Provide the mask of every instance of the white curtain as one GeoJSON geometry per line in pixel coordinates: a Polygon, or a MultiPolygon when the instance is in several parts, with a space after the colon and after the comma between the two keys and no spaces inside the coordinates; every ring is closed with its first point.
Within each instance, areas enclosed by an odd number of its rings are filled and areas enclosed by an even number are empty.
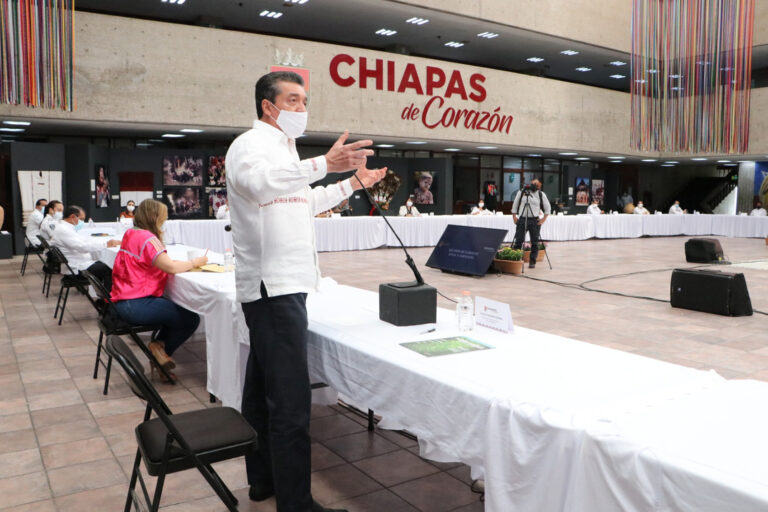
{"type": "Polygon", "coordinates": [[[35,206],[37,199],[56,200],[62,201],[62,171],[47,171],[39,170],[33,171],[21,170],[17,172],[22,202],[22,224],[26,226],[28,218],[35,206]]]}

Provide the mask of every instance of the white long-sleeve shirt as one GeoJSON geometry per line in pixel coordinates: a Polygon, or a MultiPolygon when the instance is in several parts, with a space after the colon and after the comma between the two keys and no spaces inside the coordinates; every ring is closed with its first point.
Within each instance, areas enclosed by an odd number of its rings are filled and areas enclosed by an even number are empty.
{"type": "Polygon", "coordinates": [[[315,241],[314,218],[316,214],[331,209],[354,192],[349,179],[324,187],[311,188],[309,184],[326,177],[327,165],[324,156],[300,160],[293,141],[281,131],[257,119],[252,129],[239,136],[231,145],[226,155],[228,195],[236,266],[236,297],[239,302],[252,302],[261,298],[260,286],[263,281],[269,297],[297,293],[306,293],[316,290],[320,279],[315,241]]]}
{"type": "Polygon", "coordinates": [[[88,237],[79,235],[75,230],[74,226],[68,222],[60,221],[57,225],[50,243],[60,249],[63,255],[67,258],[69,266],[75,271],[85,270],[96,261],[91,253],[99,252],[105,248],[108,240],[106,237],[88,237]]]}
{"type": "Polygon", "coordinates": [[[402,205],[399,209],[398,215],[401,216],[406,216],[409,214],[415,217],[416,217],[420,216],[420,212],[418,210],[415,206],[410,206],[410,212],[408,208],[406,205],[402,205]]]}
{"type": "Polygon", "coordinates": [[[600,209],[599,205],[594,204],[590,204],[587,210],[587,214],[596,215],[598,215],[602,213],[600,209]]]}
{"type": "Polygon", "coordinates": [[[633,212],[635,214],[649,214],[649,211],[643,206],[636,206],[633,212]]]}
{"type": "Polygon", "coordinates": [[[26,236],[29,240],[34,246],[38,246],[40,242],[37,236],[40,232],[40,228],[41,224],[44,219],[43,212],[35,208],[31,214],[29,215],[26,227],[26,236]]]}
{"type": "Polygon", "coordinates": [[[749,216],[767,216],[767,214],[766,209],[762,208],[755,208],[750,212],[749,216]]]}
{"type": "Polygon", "coordinates": [[[230,215],[229,210],[227,205],[226,204],[219,207],[216,213],[216,219],[223,220],[230,219],[230,215]]]}
{"type": "Polygon", "coordinates": [[[678,215],[684,214],[684,212],[682,208],[677,204],[673,204],[670,208],[669,210],[669,214],[673,214],[678,215]]]}
{"type": "Polygon", "coordinates": [[[49,214],[44,219],[41,224],[40,229],[40,235],[47,240],[51,241],[58,222],[53,216],[49,214]]]}

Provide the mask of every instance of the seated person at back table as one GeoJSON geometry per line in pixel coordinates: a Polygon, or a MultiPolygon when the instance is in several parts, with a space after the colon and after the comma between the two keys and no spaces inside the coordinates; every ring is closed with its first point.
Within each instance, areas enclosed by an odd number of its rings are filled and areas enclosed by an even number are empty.
{"type": "Polygon", "coordinates": [[[126,206],[125,210],[121,212],[120,217],[120,219],[126,218],[131,219],[134,217],[135,206],[135,202],[133,200],[129,200],[126,204],[126,206]]]}
{"type": "Polygon", "coordinates": [[[26,236],[30,243],[31,244],[36,247],[40,245],[40,242],[37,236],[40,232],[40,227],[44,219],[44,211],[47,204],[47,199],[38,199],[35,204],[35,209],[30,214],[27,221],[26,230],[26,236]]]}
{"type": "Polygon", "coordinates": [[[679,215],[687,213],[687,210],[681,208],[678,200],[676,200],[669,210],[669,214],[679,215]]]}
{"type": "Polygon", "coordinates": [[[597,215],[602,214],[605,212],[599,208],[598,199],[594,199],[592,203],[588,208],[587,210],[587,214],[597,215]]]}
{"type": "Polygon", "coordinates": [[[752,216],[766,216],[767,214],[766,210],[762,206],[762,202],[758,201],[755,206],[755,208],[751,211],[749,215],[752,216]]]}
{"type": "Polygon", "coordinates": [[[57,200],[52,200],[45,208],[46,215],[40,226],[40,236],[49,241],[52,239],[54,230],[55,230],[59,222],[63,217],[63,204],[57,200]]]}
{"type": "Polygon", "coordinates": [[[75,273],[83,270],[87,270],[102,282],[107,290],[110,290],[112,285],[111,270],[107,265],[100,261],[95,261],[91,253],[100,251],[107,247],[114,247],[120,245],[120,240],[108,239],[100,237],[81,236],[78,232],[84,225],[85,213],[83,209],[75,205],[71,205],[64,210],[62,220],[57,224],[50,243],[60,249],[61,253],[66,257],[69,265],[75,273]]]}
{"type": "Polygon", "coordinates": [[[414,205],[413,200],[413,196],[409,196],[404,204],[399,209],[398,215],[408,217],[418,217],[421,215],[417,208],[414,205]]]}
{"type": "Polygon", "coordinates": [[[221,220],[230,220],[230,214],[229,210],[228,199],[219,207],[216,213],[216,219],[221,220]]]}
{"type": "Polygon", "coordinates": [[[485,205],[483,199],[481,199],[478,203],[478,205],[472,208],[471,215],[491,215],[494,214],[490,211],[485,209],[485,205]]]}
{"type": "Polygon", "coordinates": [[[208,257],[202,256],[189,261],[177,261],[170,258],[162,241],[161,227],[167,218],[167,207],[161,202],[151,199],[144,199],[135,212],[134,227],[125,232],[113,269],[113,283],[111,298],[119,315],[127,322],[135,325],[144,324],[162,325],[155,341],[149,343],[148,347],[159,363],[175,380],[175,375],[169,373],[176,365],[171,356],[196,330],[200,320],[199,315],[184,308],[163,297],[168,275],[185,272],[206,264],[208,257]]]}
{"type": "Polygon", "coordinates": [[[640,201],[635,208],[633,213],[636,214],[641,214],[645,215],[650,214],[648,210],[644,208],[642,201],[640,201]]]}

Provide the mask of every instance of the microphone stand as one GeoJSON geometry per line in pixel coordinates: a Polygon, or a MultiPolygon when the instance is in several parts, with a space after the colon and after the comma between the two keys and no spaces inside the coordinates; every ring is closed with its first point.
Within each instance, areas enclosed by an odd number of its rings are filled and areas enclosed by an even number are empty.
{"type": "Polygon", "coordinates": [[[387,225],[390,231],[394,234],[406,256],[406,260],[405,261],[412,271],[416,280],[415,282],[399,283],[391,283],[391,285],[400,288],[412,287],[425,284],[423,279],[414,262],[401,239],[389,222],[378,204],[359,178],[355,173],[353,176],[359,184],[369,200],[375,207],[381,217],[387,225]]]}

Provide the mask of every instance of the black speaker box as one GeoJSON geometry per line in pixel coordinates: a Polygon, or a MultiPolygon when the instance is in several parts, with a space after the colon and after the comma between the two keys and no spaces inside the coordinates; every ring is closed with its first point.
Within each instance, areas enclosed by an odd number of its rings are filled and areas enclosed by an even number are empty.
{"type": "Polygon", "coordinates": [[[379,313],[380,319],[397,326],[406,326],[432,323],[436,323],[436,289],[426,284],[419,285],[415,283],[398,283],[380,284],[379,291],[379,313]]]}
{"type": "Polygon", "coordinates": [[[729,316],[750,316],[753,312],[745,279],[743,273],[731,273],[709,270],[697,270],[677,269],[673,271],[671,281],[670,300],[672,307],[681,308],[729,316]]]}
{"type": "Polygon", "coordinates": [[[12,237],[10,233],[4,232],[0,232],[0,259],[12,259],[13,255],[12,237]]]}
{"type": "Polygon", "coordinates": [[[697,263],[709,263],[722,261],[724,256],[719,240],[708,238],[694,238],[686,241],[685,246],[686,261],[697,263]]]}

